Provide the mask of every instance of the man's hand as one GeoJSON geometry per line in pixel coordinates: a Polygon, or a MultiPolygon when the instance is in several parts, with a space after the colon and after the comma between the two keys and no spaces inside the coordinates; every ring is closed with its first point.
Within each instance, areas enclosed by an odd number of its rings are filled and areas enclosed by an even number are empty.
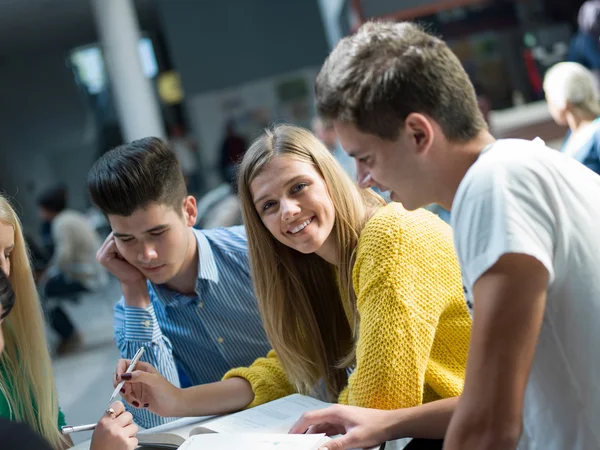
{"type": "Polygon", "coordinates": [[[393,439],[392,432],[394,425],[399,421],[398,415],[402,411],[387,411],[340,405],[335,405],[328,408],[304,413],[290,431],[291,434],[316,433],[325,433],[329,435],[344,434],[343,436],[328,443],[325,448],[329,450],[338,450],[371,447],[393,439]]]}
{"type": "Polygon", "coordinates": [[[119,252],[112,232],[110,234],[98,251],[96,257],[100,264],[116,277],[120,281],[125,299],[126,304],[130,306],[147,307],[150,303],[148,295],[145,276],[136,268],[128,262],[125,259],[119,252]]]}
{"type": "Polygon", "coordinates": [[[543,264],[531,256],[513,253],[504,255],[485,273],[476,282],[474,288],[474,320],[464,390],[447,432],[444,446],[446,450],[496,449],[509,450],[517,447],[522,429],[522,413],[524,394],[541,328],[546,302],[548,271],[543,264]]]}
{"type": "Polygon", "coordinates": [[[125,260],[123,256],[119,252],[112,231],[98,251],[96,257],[98,261],[122,283],[132,285],[142,283],[145,285],[146,280],[143,274],[136,268],[125,260]]]}

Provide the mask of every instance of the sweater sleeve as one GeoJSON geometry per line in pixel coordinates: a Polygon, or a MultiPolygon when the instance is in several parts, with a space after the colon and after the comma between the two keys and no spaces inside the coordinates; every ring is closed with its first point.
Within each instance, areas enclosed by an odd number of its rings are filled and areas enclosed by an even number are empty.
{"type": "Polygon", "coordinates": [[[357,258],[353,272],[353,280],[360,320],[359,338],[356,353],[356,367],[349,379],[348,389],[340,395],[339,401],[357,406],[381,409],[394,409],[414,406],[422,403],[426,386],[426,375],[440,317],[451,296],[457,291],[462,294],[460,276],[445,277],[445,267],[449,266],[459,275],[458,264],[453,250],[450,232],[445,237],[437,230],[427,226],[433,222],[434,227],[440,227],[433,215],[425,211],[409,212],[390,205],[370,220],[361,235],[357,251],[357,258]]]}
{"type": "Polygon", "coordinates": [[[251,385],[254,393],[254,400],[246,408],[251,408],[295,393],[296,390],[289,381],[281,364],[273,350],[268,353],[267,358],[259,358],[249,367],[232,369],[224,375],[223,380],[235,377],[245,378],[251,385]]]}

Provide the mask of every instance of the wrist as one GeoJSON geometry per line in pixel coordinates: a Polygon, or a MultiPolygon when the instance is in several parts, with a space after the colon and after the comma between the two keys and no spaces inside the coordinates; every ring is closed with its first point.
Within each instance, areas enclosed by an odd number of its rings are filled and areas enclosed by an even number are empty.
{"type": "Polygon", "coordinates": [[[388,410],[382,411],[383,419],[382,421],[384,426],[382,428],[383,438],[382,442],[392,441],[401,438],[407,437],[406,432],[407,432],[405,424],[406,417],[406,413],[405,409],[400,409],[396,410],[388,410]]]}
{"type": "MultiPolygon", "coordinates": [[[[187,411],[190,409],[188,403],[192,398],[189,392],[185,392],[188,390],[186,389],[173,386],[173,391],[170,396],[171,398],[171,412],[170,417],[188,417],[189,415],[187,411]]],[[[193,401],[189,403],[193,403],[193,401]]]]}
{"type": "Polygon", "coordinates": [[[125,302],[127,306],[131,306],[143,308],[147,308],[150,304],[150,299],[146,282],[142,281],[137,283],[121,283],[121,287],[125,302]]]}

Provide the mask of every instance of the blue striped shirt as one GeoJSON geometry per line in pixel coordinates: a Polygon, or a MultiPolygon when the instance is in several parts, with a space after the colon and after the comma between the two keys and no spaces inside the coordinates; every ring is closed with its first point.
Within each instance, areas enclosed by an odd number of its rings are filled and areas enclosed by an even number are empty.
{"type": "MultiPolygon", "coordinates": [[[[198,275],[194,296],[185,296],[160,285],[147,282],[151,304],[146,308],[126,306],[123,297],[115,306],[114,329],[116,342],[123,358],[132,358],[140,346],[148,347],[142,360],[151,363],[173,384],[184,387],[188,384],[195,385],[218,381],[231,368],[250,365],[256,358],[266,355],[270,348],[262,323],[250,276],[246,235],[243,226],[210,230],[194,230],[199,252],[198,275]]],[[[130,407],[130,411],[139,425],[147,429],[173,420],[160,417],[146,410],[130,407]]]]}

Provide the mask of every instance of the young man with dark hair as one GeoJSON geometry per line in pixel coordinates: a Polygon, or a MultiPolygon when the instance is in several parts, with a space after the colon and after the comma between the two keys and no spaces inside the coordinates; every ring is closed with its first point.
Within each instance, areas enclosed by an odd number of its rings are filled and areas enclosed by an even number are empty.
{"type": "Polygon", "coordinates": [[[547,148],[541,140],[493,139],[478,108],[475,92],[460,62],[444,42],[410,23],[367,23],[354,35],[342,40],[327,59],[316,81],[317,108],[322,116],[333,121],[343,148],[356,159],[359,181],[364,187],[375,185],[392,191],[392,197],[411,210],[433,202],[452,210],[452,223],[468,303],[474,318],[464,392],[458,402],[452,399],[429,403],[431,414],[417,416],[411,410],[379,411],[340,408],[308,415],[299,422],[296,432],[318,422],[342,425],[350,432],[328,449],[358,447],[399,436],[433,437],[447,428],[444,449],[586,449],[600,448],[600,395],[599,318],[600,314],[600,239],[597,228],[600,221],[600,178],[575,160],[547,148]]]}
{"type": "MultiPolygon", "coordinates": [[[[40,217],[48,224],[53,252],[40,281],[42,287],[44,301],[55,299],[61,302],[67,300],[76,300],[80,294],[94,291],[102,287],[107,282],[107,273],[96,260],[95,255],[101,244],[101,239],[81,213],[67,208],[67,191],[62,185],[47,190],[38,198],[40,217]]],[[[82,336],[60,304],[45,308],[51,325],[61,338],[56,351],[60,355],[75,351],[82,344],[82,336]]]]}
{"type": "MultiPolygon", "coordinates": [[[[209,230],[193,229],[197,215],[195,198],[187,194],[184,178],[175,154],[159,138],[144,138],[116,148],[108,152],[95,163],[88,176],[88,188],[93,201],[107,216],[113,230],[98,253],[98,260],[121,281],[123,297],[115,307],[115,338],[123,358],[132,358],[141,345],[148,347],[143,359],[152,364],[171,382],[184,387],[218,381],[231,368],[248,365],[270,350],[254,294],[250,274],[245,231],[243,227],[209,230]]],[[[147,428],[166,421],[144,409],[143,404],[131,410],[138,423],[147,428]]],[[[117,376],[126,370],[126,362],[121,360],[117,368],[117,376]]]]}

